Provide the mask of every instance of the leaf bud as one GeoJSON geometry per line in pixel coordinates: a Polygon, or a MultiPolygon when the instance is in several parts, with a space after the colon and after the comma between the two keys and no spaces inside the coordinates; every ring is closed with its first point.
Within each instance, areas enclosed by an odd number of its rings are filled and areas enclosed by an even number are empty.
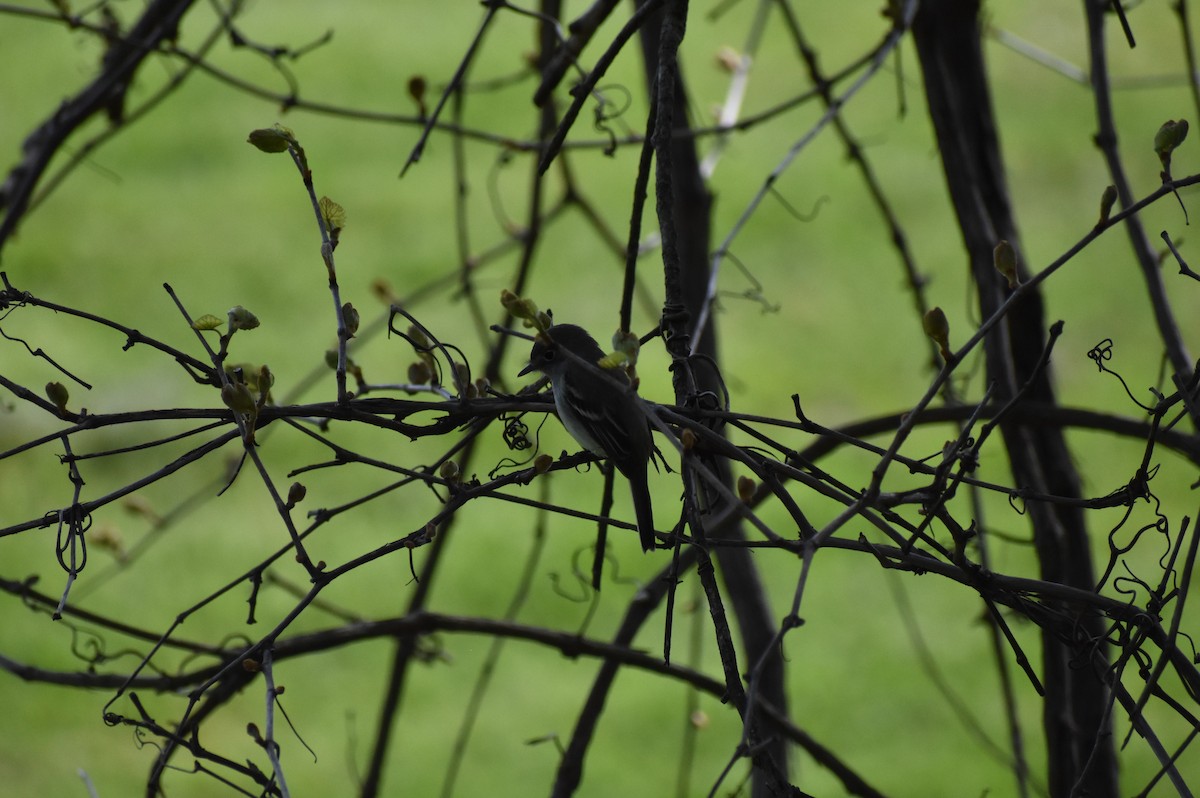
{"type": "Polygon", "coordinates": [[[732,47],[727,45],[721,47],[718,51],[715,58],[717,67],[726,73],[731,74],[735,73],[738,69],[741,63],[742,59],[741,55],[732,47]]]}
{"type": "Polygon", "coordinates": [[[259,369],[254,381],[255,385],[261,396],[266,397],[274,383],[275,379],[273,373],[265,363],[259,369]]]}
{"type": "Polygon", "coordinates": [[[355,336],[359,328],[360,322],[360,314],[349,301],[342,305],[342,311],[343,319],[350,339],[355,336]]]}
{"type": "Polygon", "coordinates": [[[1102,194],[1100,206],[1100,215],[1098,225],[1103,225],[1107,223],[1109,218],[1110,213],[1118,197],[1118,193],[1115,185],[1109,185],[1104,190],[1102,194]]]}
{"type": "Polygon", "coordinates": [[[230,309],[227,314],[229,329],[231,333],[237,330],[248,330],[257,328],[261,323],[255,314],[249,311],[242,306],[238,305],[230,309]]]}
{"type": "Polygon", "coordinates": [[[224,385],[221,390],[221,397],[224,404],[236,413],[246,414],[253,413],[256,409],[256,405],[248,387],[244,383],[236,382],[231,382],[224,385]]]}
{"type": "Polygon", "coordinates": [[[407,373],[409,383],[415,385],[425,385],[429,383],[432,377],[432,372],[428,365],[423,361],[417,361],[409,365],[407,373]]]}
{"type": "Polygon", "coordinates": [[[470,379],[470,370],[468,365],[464,362],[456,362],[452,361],[452,366],[456,384],[461,385],[469,383],[470,379]]]}
{"type": "Polygon", "coordinates": [[[1017,259],[1015,250],[1008,241],[1002,239],[995,247],[993,252],[994,264],[997,271],[1007,279],[1009,289],[1015,289],[1019,284],[1017,273],[1017,259]]]}
{"type": "Polygon", "coordinates": [[[950,356],[948,335],[949,331],[948,321],[943,310],[939,307],[935,307],[925,313],[923,320],[923,328],[927,336],[931,338],[938,346],[944,359],[949,360],[950,356]]]}
{"type": "Polygon", "coordinates": [[[384,303],[390,304],[396,302],[397,298],[393,287],[389,281],[381,277],[372,280],[370,289],[375,298],[384,303]]]}
{"type": "Polygon", "coordinates": [[[504,309],[512,315],[517,316],[517,311],[520,301],[520,297],[514,293],[507,289],[502,289],[500,299],[501,304],[504,309]]]}
{"type": "Polygon", "coordinates": [[[415,325],[410,325],[406,332],[407,335],[415,347],[423,349],[429,348],[431,344],[424,331],[419,327],[415,325]]]}
{"type": "Polygon", "coordinates": [[[636,365],[640,351],[640,343],[637,335],[629,331],[619,330],[613,334],[612,340],[612,344],[615,351],[623,353],[630,365],[636,365]]]}
{"type": "Polygon", "coordinates": [[[1157,154],[1168,161],[1172,152],[1183,143],[1187,135],[1189,126],[1187,120],[1182,119],[1178,120],[1169,120],[1162,125],[1154,137],[1154,149],[1157,154]]]}
{"type": "Polygon", "coordinates": [[[427,86],[427,82],[424,76],[420,75],[414,75],[407,81],[407,88],[409,95],[415,102],[418,108],[419,117],[424,120],[428,114],[425,98],[427,86]]]}
{"type": "Polygon", "coordinates": [[[293,482],[289,489],[287,499],[287,507],[293,507],[303,501],[307,494],[306,486],[299,482],[293,482]]]}
{"type": "Polygon", "coordinates": [[[264,153],[278,153],[286,151],[295,140],[290,130],[284,127],[277,125],[271,128],[251,130],[246,141],[264,153]]]}
{"type": "Polygon", "coordinates": [[[756,488],[756,481],[744,475],[738,477],[737,484],[737,492],[740,500],[744,503],[748,503],[753,499],[756,488]]]}
{"type": "Polygon", "coordinates": [[[69,391],[61,382],[53,381],[46,384],[45,389],[45,394],[56,407],[60,414],[65,413],[67,404],[69,400],[69,391]]]}

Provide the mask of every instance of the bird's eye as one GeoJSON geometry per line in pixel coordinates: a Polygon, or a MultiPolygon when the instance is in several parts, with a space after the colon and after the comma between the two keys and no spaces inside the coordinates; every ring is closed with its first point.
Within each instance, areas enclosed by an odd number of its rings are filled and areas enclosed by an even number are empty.
{"type": "Polygon", "coordinates": [[[543,361],[548,363],[553,361],[555,358],[555,351],[552,349],[547,349],[543,352],[542,357],[543,361]]]}

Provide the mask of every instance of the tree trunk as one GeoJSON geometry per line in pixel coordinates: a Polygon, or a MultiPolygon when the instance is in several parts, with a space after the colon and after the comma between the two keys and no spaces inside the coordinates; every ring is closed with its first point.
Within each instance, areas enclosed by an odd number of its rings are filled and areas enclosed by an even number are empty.
{"type": "MultiPolygon", "coordinates": [[[[1020,254],[1021,250],[1009,200],[982,55],[978,0],[930,0],[920,5],[913,31],[925,83],[927,100],[949,189],[964,240],[983,318],[991,316],[1006,298],[1009,288],[993,266],[993,246],[1006,238],[1020,254]]],[[[1042,627],[1045,697],[1043,722],[1047,741],[1049,794],[1053,795],[1117,796],[1117,770],[1110,725],[1105,711],[1110,697],[1101,677],[1108,662],[1103,646],[1095,645],[1104,638],[1103,619],[1093,615],[1078,617],[1073,607],[1049,607],[1063,619],[1054,628],[1042,627]]],[[[1028,383],[1027,399],[1047,404],[1055,401],[1048,368],[1038,371],[1036,366],[1045,345],[1045,322],[1041,296],[1035,290],[1011,308],[1005,322],[996,326],[985,343],[988,378],[996,384],[996,400],[1002,404],[1028,383]]],[[[1028,507],[1042,578],[1088,590],[1094,589],[1095,579],[1083,516],[1075,506],[1031,501],[1028,507]]],[[[1066,497],[1079,497],[1079,480],[1060,429],[1050,426],[1032,427],[1014,418],[1001,426],[1016,486],[1036,492],[1066,497]]]]}

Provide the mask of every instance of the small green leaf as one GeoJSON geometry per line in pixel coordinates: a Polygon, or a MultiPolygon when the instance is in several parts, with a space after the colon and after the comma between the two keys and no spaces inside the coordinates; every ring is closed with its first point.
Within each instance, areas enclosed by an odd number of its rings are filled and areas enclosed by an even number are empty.
{"type": "Polygon", "coordinates": [[[222,325],[224,321],[212,314],[205,314],[194,320],[192,324],[193,329],[200,331],[210,331],[215,330],[222,325]]]}
{"type": "Polygon", "coordinates": [[[319,201],[320,210],[330,235],[336,238],[345,226],[346,222],[346,213],[343,207],[339,204],[326,196],[322,196],[319,201]]]}
{"type": "Polygon", "coordinates": [[[603,369],[608,369],[621,367],[631,362],[627,354],[622,351],[614,351],[601,358],[596,364],[603,369]]]}

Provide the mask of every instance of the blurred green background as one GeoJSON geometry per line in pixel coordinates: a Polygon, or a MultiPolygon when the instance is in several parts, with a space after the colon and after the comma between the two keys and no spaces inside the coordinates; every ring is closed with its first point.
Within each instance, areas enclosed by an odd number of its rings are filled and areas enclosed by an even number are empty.
{"type": "MultiPolygon", "coordinates": [[[[332,374],[321,367],[335,327],[311,209],[292,163],[246,145],[248,131],[280,122],[294,130],[308,153],[318,194],[332,196],[349,214],[337,259],[342,294],[372,320],[385,312],[371,286],[385,280],[425,325],[476,361],[485,350],[458,282],[452,139],[435,132],[421,161],[397,179],[420,127],[291,110],[197,72],[159,106],[95,151],[27,218],[0,263],[17,288],[115,320],[203,356],[162,285],[169,282],[193,317],[243,304],[259,315],[263,327],[235,338],[233,360],[271,364],[279,393],[296,402],[332,399],[332,374]],[[321,378],[299,396],[288,392],[316,369],[321,378]]],[[[725,262],[716,324],[734,410],[788,418],[797,392],[809,417],[829,427],[912,407],[932,378],[926,344],[889,237],[842,145],[826,129],[786,172],[731,247],[747,274],[725,262]],[[758,284],[771,308],[741,296],[758,284]]],[[[1008,795],[1014,788],[1007,766],[972,729],[1005,748],[1001,698],[978,600],[947,582],[881,570],[872,559],[829,550],[818,555],[800,610],[807,623],[785,641],[795,721],[889,795],[1008,795]],[[970,724],[943,697],[939,683],[957,693],[970,724]]],[[[286,533],[249,469],[218,499],[234,449],[138,493],[161,516],[194,496],[178,519],[156,531],[151,518],[113,505],[94,519],[140,557],[128,568],[95,546],[72,603],[164,632],[176,616],[285,543],[286,533]]],[[[466,50],[485,12],[476,2],[252,3],[237,24],[250,40],[299,48],[332,30],[331,41],[288,64],[304,101],[413,116],[407,81],[424,76],[431,105],[466,50]]],[[[1092,140],[1096,127],[1089,89],[989,36],[987,52],[1016,213],[1030,269],[1042,269],[1093,227],[1107,174],[1092,140]]],[[[844,112],[884,186],[955,342],[979,323],[924,106],[916,58],[908,42],[844,112]]],[[[103,798],[139,794],[156,749],[100,721],[109,692],[82,693],[0,676],[0,781],[9,795],[86,795],[83,771],[103,798]]],[[[1140,399],[1159,378],[1161,354],[1143,286],[1122,231],[1113,229],[1046,284],[1047,318],[1067,321],[1053,363],[1063,403],[1139,415],[1114,379],[1097,373],[1084,354],[1103,338],[1115,339],[1114,362],[1140,399]]],[[[558,757],[548,735],[568,736],[598,663],[510,642],[471,740],[455,794],[527,795],[547,790],[558,757]]],[[[280,665],[283,705],[314,758],[283,731],[286,772],[295,795],[349,795],[365,765],[392,648],[383,640],[280,665]]],[[[19,312],[2,325],[95,386],[72,390],[72,405],[100,413],[158,407],[220,407],[219,397],[143,346],[122,353],[122,336],[59,314],[19,312]]],[[[609,702],[580,795],[664,795],[674,791],[689,697],[679,685],[627,671],[609,702]]],[[[1165,2],[1130,9],[1139,47],[1130,51],[1115,24],[1109,32],[1123,157],[1139,196],[1160,183],[1151,138],[1166,118],[1194,118],[1178,29],[1165,2]]],[[[490,640],[479,636],[440,635],[408,690],[388,769],[387,794],[435,795],[456,729],[490,640]]],[[[29,132],[91,78],[101,52],[94,37],[49,21],[0,13],[0,50],[10,67],[0,79],[0,153],[8,169],[29,132]]],[[[536,516],[515,504],[479,501],[461,512],[431,607],[442,612],[498,617],[518,587],[536,516]]],[[[546,228],[527,296],[604,338],[616,324],[622,257],[573,209],[546,228]]],[[[502,12],[472,68],[463,124],[523,141],[537,128],[526,59],[537,43],[533,20],[502,12]]],[[[499,246],[527,221],[531,156],[472,139],[465,144],[471,255],[499,246]]],[[[728,140],[714,173],[714,244],[723,239],[770,171],[822,113],[811,102],[728,140]]],[[[0,654],[41,667],[74,670],[95,644],[114,659],[99,670],[126,673],[146,647],[29,611],[4,597],[0,654]]],[[[576,631],[589,615],[572,567],[588,561],[593,525],[557,515],[543,519],[544,544],[520,622],[576,631]]],[[[710,124],[729,84],[717,54],[746,45],[754,4],[692,3],[683,61],[695,124],[710,124]]],[[[313,538],[312,555],[334,565],[421,527],[438,505],[430,493],[408,489],[361,506],[313,538]]],[[[53,445],[0,462],[0,529],[69,504],[72,491],[53,445]]],[[[1087,71],[1081,7],[1032,1],[988,3],[988,24],[1087,71]]],[[[860,55],[885,34],[879,3],[797,3],[797,12],[829,73],[860,55]]],[[[606,156],[594,147],[569,154],[575,185],[619,242],[624,240],[638,147],[606,156]]],[[[366,619],[398,615],[414,588],[406,556],[389,556],[334,584],[321,599],[366,619]]],[[[256,626],[245,626],[245,585],[189,617],[177,634],[197,641],[261,635],[294,606],[295,596],[279,584],[262,590],[256,626]]],[[[754,64],[744,111],[760,111],[809,88],[781,25],[769,24],[754,64]]],[[[617,561],[586,634],[609,638],[627,601],[668,555],[641,558],[632,535],[611,533],[617,561]]],[[[1142,446],[1100,435],[1071,435],[1088,495],[1106,495],[1132,477],[1142,446]]],[[[706,697],[688,794],[704,794],[732,754],[741,729],[730,709],[706,697]]],[[[40,590],[57,597],[63,581],[50,528],[0,539],[0,577],[41,576],[40,590]]],[[[706,611],[689,573],[674,627],[676,660],[719,674],[706,611]]],[[[258,683],[209,723],[204,741],[233,759],[265,760],[244,729],[263,715],[258,683]]],[[[306,473],[306,510],[336,506],[395,479],[357,466],[306,473]]],[[[397,464],[429,462],[438,444],[335,424],[336,441],[397,464]]],[[[614,130],[636,132],[646,115],[640,56],[630,47],[601,84],[607,96],[630,101],[614,130]]],[[[182,446],[95,462],[83,471],[92,498],[153,471],[182,446]]],[[[354,355],[373,383],[400,382],[413,354],[400,340],[364,336],[354,355]]],[[[220,42],[208,58],[218,70],[282,94],[288,86],[261,55],[220,42]]],[[[330,454],[303,436],[276,430],[262,448],[276,478],[330,454]]],[[[0,450],[57,428],[52,420],[9,395],[0,404],[0,450]]],[[[477,269],[472,285],[489,321],[499,320],[498,292],[513,283],[515,247],[477,269]]],[[[1195,509],[1186,491],[1195,471],[1165,453],[1155,485],[1174,519],[1195,509]]],[[[57,374],[14,342],[0,340],[0,372],[36,390],[57,374]]],[[[593,513],[600,478],[595,471],[553,475],[548,497],[593,513]]],[[[758,556],[781,615],[795,591],[796,562],[758,556]]],[[[653,344],[639,366],[647,399],[671,400],[666,356],[653,344]]],[[[153,95],[182,65],[154,57],[139,72],[129,107],[153,95]]],[[[1145,210],[1147,231],[1169,230],[1192,253],[1182,211],[1172,200],[1145,210]]],[[[1039,780],[1039,707],[1030,685],[1017,679],[1023,726],[1039,780]]],[[[873,458],[845,451],[823,464],[850,486],[866,485],[873,458]]],[[[643,260],[644,289],[657,305],[635,307],[635,329],[652,327],[662,295],[654,252],[643,260]]],[[[1122,757],[1129,792],[1139,790],[1158,766],[1137,740],[1122,757]]],[[[1180,319],[1196,319],[1198,288],[1168,269],[1167,287],[1180,319]]],[[[801,756],[795,781],[812,795],[839,795],[837,781],[801,756]]],[[[986,504],[990,524],[1026,540],[1026,522],[1001,499],[986,504]]],[[[993,551],[996,571],[1030,574],[1029,547],[1009,544],[993,551]]],[[[211,778],[177,774],[166,780],[172,796],[221,794],[211,778]]],[[[212,7],[197,4],[179,41],[193,48],[215,24],[212,7]]],[[[663,473],[654,485],[660,526],[670,522],[678,478],[663,473]]],[[[507,455],[496,426],[474,464],[481,479],[507,455]]],[[[949,427],[916,434],[907,453],[932,456],[953,433],[949,427]]],[[[90,452],[129,444],[127,431],[111,427],[79,441],[90,452]]],[[[800,492],[802,507],[818,525],[841,508],[800,492]]],[[[326,629],[340,619],[314,607],[290,631],[326,629]]],[[[574,448],[553,420],[540,431],[544,451],[574,448]]],[[[184,699],[151,696],[158,721],[176,720],[184,699]]],[[[1098,558],[1118,511],[1091,516],[1098,558]]],[[[1167,714],[1150,718],[1164,739],[1180,740],[1181,724],[1167,714]]],[[[1176,154],[1176,176],[1197,171],[1192,140],[1176,154]]],[[[1151,541],[1130,556],[1151,572],[1163,548],[1151,541]]],[[[638,640],[650,652],[661,651],[661,613],[638,640]]],[[[585,112],[570,141],[603,141],[585,112]]],[[[1004,458],[992,454],[981,476],[1005,483],[1004,458]]],[[[143,7],[122,1],[112,7],[128,25],[143,7]]],[[[525,353],[519,346],[507,367],[512,391],[525,353]]],[[[1036,655],[1036,630],[1016,627],[1027,653],[1036,655]]],[[[302,585],[302,569],[281,564],[278,577],[302,585]]],[[[561,173],[551,170],[549,203],[562,196],[561,173]]],[[[97,119],[64,155],[106,127],[97,119]]],[[[1153,519],[1143,504],[1131,528],[1153,519]]],[[[539,499],[542,482],[519,492],[539,499]]],[[[619,488],[617,514],[630,512],[619,488]]]]}

